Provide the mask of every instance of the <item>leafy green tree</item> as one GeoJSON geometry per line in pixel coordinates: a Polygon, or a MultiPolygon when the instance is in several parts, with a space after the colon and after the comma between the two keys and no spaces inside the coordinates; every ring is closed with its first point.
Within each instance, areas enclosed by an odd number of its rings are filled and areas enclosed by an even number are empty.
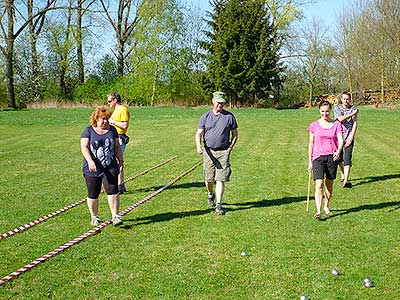
{"type": "Polygon", "coordinates": [[[131,50],[131,70],[127,76],[131,83],[128,97],[141,104],[173,103],[182,102],[202,94],[199,90],[200,84],[197,73],[199,55],[194,40],[199,31],[200,26],[196,27],[199,23],[193,11],[181,5],[175,0],[166,0],[152,3],[155,5],[154,13],[147,23],[138,24],[132,34],[129,46],[131,50]]]}
{"type": "Polygon", "coordinates": [[[264,0],[245,1],[235,0],[214,0],[212,3],[214,10],[209,23],[211,29],[207,34],[208,41],[201,43],[208,53],[207,73],[208,89],[225,91],[231,99],[232,105],[250,105],[267,103],[269,97],[276,96],[280,81],[279,75],[281,68],[278,63],[279,57],[278,52],[279,48],[275,43],[275,38],[271,22],[271,15],[266,6],[264,0]]]}
{"type": "Polygon", "coordinates": [[[99,80],[104,83],[108,83],[113,81],[114,80],[118,77],[118,73],[116,60],[109,54],[105,54],[96,65],[95,75],[98,76],[99,80]]]}

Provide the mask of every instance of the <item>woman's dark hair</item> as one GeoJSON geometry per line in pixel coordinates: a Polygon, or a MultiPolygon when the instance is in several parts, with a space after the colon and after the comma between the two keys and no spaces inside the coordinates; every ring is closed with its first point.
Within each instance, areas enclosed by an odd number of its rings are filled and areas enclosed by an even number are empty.
{"type": "Polygon", "coordinates": [[[121,97],[118,93],[114,92],[111,93],[106,96],[113,98],[112,99],[118,100],[117,101],[117,103],[121,103],[121,97]]]}
{"type": "Polygon", "coordinates": [[[332,108],[332,104],[328,101],[326,100],[324,100],[320,102],[319,107],[320,108],[323,106],[329,106],[330,110],[332,108]]]}

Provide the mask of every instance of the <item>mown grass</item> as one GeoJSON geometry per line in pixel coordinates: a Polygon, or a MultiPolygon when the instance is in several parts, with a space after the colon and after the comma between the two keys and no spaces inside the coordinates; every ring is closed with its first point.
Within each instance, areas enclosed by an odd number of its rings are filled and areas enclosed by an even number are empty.
{"type": "MultiPolygon", "coordinates": [[[[400,292],[400,240],[398,232],[400,209],[400,132],[398,124],[400,112],[361,108],[352,175],[354,188],[345,190],[335,183],[331,217],[318,222],[312,218],[314,203],[310,202],[310,212],[306,212],[307,175],[306,171],[307,147],[307,125],[319,116],[316,109],[293,110],[243,109],[234,111],[239,124],[239,141],[232,155],[233,174],[225,195],[226,216],[218,217],[207,206],[200,167],[184,178],[175,185],[128,214],[123,228],[106,227],[100,234],[91,237],[0,287],[0,299],[298,299],[301,294],[307,294],[312,299],[397,299],[400,292]],[[369,289],[363,288],[363,278],[372,277],[376,287],[369,289]],[[337,267],[343,275],[332,277],[330,270],[337,267]],[[242,250],[249,253],[249,257],[241,257],[242,250]]],[[[91,109],[78,108],[74,109],[45,109],[0,112],[0,167],[0,234],[85,197],[85,186],[81,173],[80,134],[87,124],[91,109]]],[[[143,108],[131,108],[132,120],[130,131],[131,140],[126,153],[126,175],[133,175],[175,155],[176,160],[127,184],[130,193],[121,196],[121,208],[127,207],[177,176],[200,160],[195,150],[193,137],[198,120],[206,108],[193,109],[175,108],[143,108]]],[[[0,277],[8,274],[90,229],[87,207],[83,204],[22,233],[0,241],[0,277]]],[[[110,218],[106,200],[102,195],[100,216],[104,219],[110,218]]]]}

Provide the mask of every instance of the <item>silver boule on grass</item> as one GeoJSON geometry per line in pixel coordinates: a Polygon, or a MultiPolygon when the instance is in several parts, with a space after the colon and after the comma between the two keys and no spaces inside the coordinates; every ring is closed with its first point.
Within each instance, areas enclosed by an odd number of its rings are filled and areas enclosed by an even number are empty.
{"type": "Polygon", "coordinates": [[[302,300],[309,300],[309,297],[306,295],[301,295],[299,299],[302,300]]]}
{"type": "Polygon", "coordinates": [[[331,274],[335,276],[336,276],[340,275],[340,271],[337,269],[335,268],[331,270],[331,274]]]}
{"type": "Polygon", "coordinates": [[[371,278],[368,277],[364,279],[364,286],[365,288],[369,288],[374,286],[372,281],[371,278]]]}
{"type": "Polygon", "coordinates": [[[242,251],[241,254],[242,257],[246,257],[249,256],[249,253],[245,251],[242,251]]]}

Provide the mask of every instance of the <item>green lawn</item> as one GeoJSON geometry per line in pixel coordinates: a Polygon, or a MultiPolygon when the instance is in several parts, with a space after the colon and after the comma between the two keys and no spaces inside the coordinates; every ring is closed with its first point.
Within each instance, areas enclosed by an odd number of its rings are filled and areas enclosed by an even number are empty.
{"type": "MultiPolygon", "coordinates": [[[[0,299],[298,299],[304,293],[311,299],[398,299],[400,294],[400,237],[399,232],[400,202],[400,111],[368,108],[361,108],[352,171],[353,189],[343,189],[336,181],[331,207],[333,215],[321,221],[313,220],[314,202],[310,203],[310,211],[306,213],[308,125],[319,116],[317,108],[296,110],[250,109],[233,110],[239,123],[239,141],[232,154],[233,173],[224,198],[226,214],[221,217],[208,208],[200,167],[160,194],[125,216],[123,228],[105,227],[102,231],[41,264],[0,287],[0,299]],[[376,287],[369,289],[362,287],[364,277],[371,277],[376,287]],[[331,268],[338,268],[343,275],[331,276],[331,268]],[[249,257],[241,257],[241,251],[248,251],[249,257]]],[[[85,197],[85,186],[81,171],[80,134],[87,125],[91,109],[46,109],[0,112],[0,234],[29,222],[85,197]]],[[[126,208],[176,177],[201,159],[195,150],[194,135],[199,118],[207,108],[192,109],[176,108],[141,108],[130,108],[132,119],[129,134],[132,138],[125,157],[127,177],[176,155],[177,159],[127,184],[129,192],[121,197],[121,209],[126,208]]],[[[85,203],[33,228],[0,241],[0,278],[8,274],[91,229],[89,214],[85,203]]],[[[104,220],[110,217],[104,194],[101,198],[100,216],[104,220]]]]}

